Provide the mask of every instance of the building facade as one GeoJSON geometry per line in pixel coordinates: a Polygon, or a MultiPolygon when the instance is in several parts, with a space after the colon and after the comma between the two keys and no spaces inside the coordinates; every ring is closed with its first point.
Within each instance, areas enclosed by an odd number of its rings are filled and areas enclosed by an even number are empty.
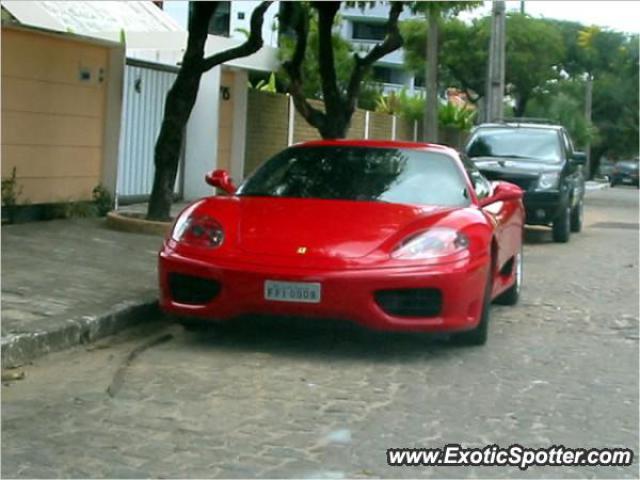
{"type": "MultiPolygon", "coordinates": [[[[342,6],[339,12],[341,20],[339,33],[353,45],[357,52],[365,52],[384,39],[386,23],[390,6],[386,3],[377,3],[363,9],[357,6],[342,6]]],[[[250,18],[255,7],[259,5],[260,1],[229,1],[221,3],[210,24],[209,33],[243,40],[250,28],[250,18]]],[[[385,93],[396,92],[404,88],[410,91],[424,92],[424,85],[411,73],[406,71],[404,64],[404,51],[400,49],[384,57],[373,66],[373,78],[382,88],[385,93]]],[[[278,48],[277,20],[278,7],[274,6],[265,13],[262,33],[265,45],[278,48]]],[[[169,1],[162,4],[163,10],[185,29],[187,28],[190,4],[186,1],[169,1]]],[[[405,20],[412,17],[406,8],[402,13],[400,19],[405,20]]]]}

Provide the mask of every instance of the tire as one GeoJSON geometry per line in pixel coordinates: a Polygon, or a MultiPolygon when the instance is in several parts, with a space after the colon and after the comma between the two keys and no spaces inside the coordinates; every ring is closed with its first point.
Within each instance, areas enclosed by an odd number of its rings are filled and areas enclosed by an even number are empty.
{"type": "Polygon", "coordinates": [[[616,183],[614,180],[611,180],[610,183],[610,187],[613,188],[615,187],[616,183]]]}
{"type": "Polygon", "coordinates": [[[486,284],[480,321],[476,327],[472,330],[452,334],[451,340],[456,344],[466,346],[480,346],[486,344],[488,336],[488,326],[490,318],[492,283],[492,270],[491,267],[486,284]]]}
{"type": "Polygon", "coordinates": [[[562,212],[559,217],[554,220],[552,228],[553,240],[559,243],[567,243],[570,237],[571,209],[569,206],[565,206],[563,214],[562,212]]]}
{"type": "Polygon", "coordinates": [[[518,302],[522,285],[523,275],[523,254],[522,247],[514,259],[515,278],[514,284],[508,289],[495,299],[494,303],[511,306],[516,305],[518,302]]]}
{"type": "Polygon", "coordinates": [[[583,223],[584,209],[584,200],[580,200],[578,204],[573,210],[571,216],[571,221],[570,228],[571,232],[578,233],[582,230],[583,223]]]}

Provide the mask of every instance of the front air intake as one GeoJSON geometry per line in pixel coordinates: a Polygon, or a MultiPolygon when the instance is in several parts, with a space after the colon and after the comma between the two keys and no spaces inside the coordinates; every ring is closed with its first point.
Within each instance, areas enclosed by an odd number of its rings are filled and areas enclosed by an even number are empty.
{"type": "Polygon", "coordinates": [[[175,273],[170,273],[168,282],[171,296],[175,302],[186,304],[206,304],[215,298],[218,294],[220,290],[220,283],[214,280],[207,279],[193,276],[175,273]]]}
{"type": "Polygon", "coordinates": [[[375,292],[374,296],[376,302],[384,312],[391,316],[408,317],[432,317],[439,316],[442,308],[442,295],[440,289],[430,288],[419,288],[415,289],[382,290],[375,292]]]}

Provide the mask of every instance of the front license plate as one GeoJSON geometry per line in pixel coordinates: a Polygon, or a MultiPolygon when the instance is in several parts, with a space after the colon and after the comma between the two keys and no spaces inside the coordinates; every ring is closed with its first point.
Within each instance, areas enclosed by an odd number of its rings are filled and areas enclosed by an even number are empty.
{"type": "Polygon", "coordinates": [[[294,282],[290,282],[266,280],[264,284],[264,298],[267,300],[287,302],[319,303],[321,299],[321,283],[294,282]]]}

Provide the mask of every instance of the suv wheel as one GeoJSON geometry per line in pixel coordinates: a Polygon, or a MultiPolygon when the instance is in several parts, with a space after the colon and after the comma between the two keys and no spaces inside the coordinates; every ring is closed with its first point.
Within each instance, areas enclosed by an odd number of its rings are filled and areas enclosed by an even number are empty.
{"type": "Polygon", "coordinates": [[[571,232],[577,233],[581,231],[583,223],[584,210],[583,199],[578,204],[573,210],[571,214],[571,232]]]}
{"type": "Polygon", "coordinates": [[[561,214],[557,217],[553,223],[552,232],[553,239],[555,242],[564,243],[568,242],[570,237],[571,210],[570,206],[566,206],[561,214]]]}

